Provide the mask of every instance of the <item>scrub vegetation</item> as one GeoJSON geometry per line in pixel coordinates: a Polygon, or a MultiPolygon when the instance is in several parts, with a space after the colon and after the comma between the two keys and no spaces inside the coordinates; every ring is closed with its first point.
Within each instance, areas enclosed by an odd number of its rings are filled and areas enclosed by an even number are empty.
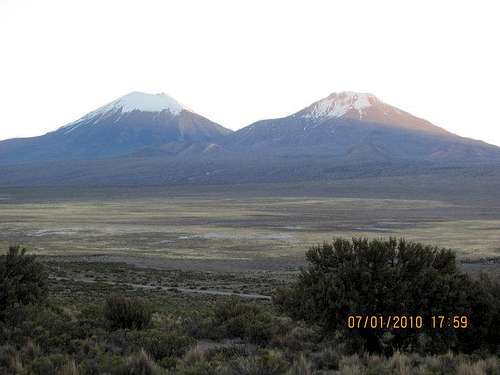
{"type": "Polygon", "coordinates": [[[207,273],[152,270],[114,263],[95,263],[95,269],[89,264],[81,270],[78,264],[35,258],[18,247],[13,247],[0,258],[0,298],[3,313],[0,319],[0,374],[328,374],[500,374],[499,347],[500,287],[494,279],[467,276],[457,267],[454,252],[407,241],[355,239],[351,241],[339,239],[310,249],[307,254],[307,267],[299,274],[281,273],[265,288],[266,278],[260,277],[248,278],[248,284],[240,297],[208,293],[207,280],[213,285],[242,285],[242,276],[220,272],[207,273]],[[404,313],[416,312],[424,299],[435,307],[470,314],[471,330],[453,334],[450,329],[413,331],[406,334],[394,330],[355,332],[342,324],[343,314],[353,313],[362,306],[382,314],[395,313],[399,303],[404,313]],[[270,289],[273,301],[253,295],[270,289]],[[182,285],[192,277],[193,286],[182,285]],[[146,284],[145,275],[156,282],[146,284]],[[399,293],[397,298],[389,298],[392,293],[399,293]]]}

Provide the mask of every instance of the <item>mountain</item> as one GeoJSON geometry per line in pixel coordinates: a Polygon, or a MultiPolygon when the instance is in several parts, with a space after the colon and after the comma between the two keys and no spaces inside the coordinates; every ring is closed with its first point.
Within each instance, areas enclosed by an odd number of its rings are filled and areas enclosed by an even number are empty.
{"type": "Polygon", "coordinates": [[[131,93],[53,132],[40,137],[0,141],[0,186],[65,185],[142,185],[252,183],[327,180],[389,176],[411,176],[432,175],[444,181],[449,176],[500,176],[500,148],[483,142],[461,137],[381,101],[372,94],[348,92],[332,94],[286,117],[259,121],[235,132],[230,131],[191,111],[165,94],[154,95],[131,93]]]}
{"type": "Polygon", "coordinates": [[[174,154],[194,146],[203,148],[218,141],[231,131],[193,112],[171,97],[163,93],[154,95],[138,92],[132,92],[108,104],[57,130],[38,137],[0,141],[0,163],[4,164],[35,161],[68,160],[87,160],[121,156],[131,154],[147,153],[150,148],[161,147],[166,150],[171,149],[174,154]]]}
{"type": "Polygon", "coordinates": [[[383,102],[370,93],[341,92],[332,94],[287,117],[260,121],[250,125],[226,137],[225,142],[231,147],[259,153],[285,157],[308,156],[326,156],[335,160],[360,162],[377,160],[384,161],[457,161],[500,160],[500,148],[482,142],[460,137],[417,117],[383,102]]]}

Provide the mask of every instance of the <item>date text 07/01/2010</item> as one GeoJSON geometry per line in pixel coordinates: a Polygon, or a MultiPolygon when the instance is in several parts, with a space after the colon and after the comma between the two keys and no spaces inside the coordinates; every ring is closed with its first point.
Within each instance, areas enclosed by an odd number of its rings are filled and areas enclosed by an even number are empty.
{"type": "Polygon", "coordinates": [[[425,319],[420,315],[390,315],[386,316],[382,315],[349,315],[346,320],[346,324],[349,329],[422,329],[425,327],[430,327],[434,329],[443,329],[447,328],[460,329],[467,329],[470,325],[468,316],[464,315],[452,315],[448,316],[444,315],[437,315],[428,317],[425,319]]]}

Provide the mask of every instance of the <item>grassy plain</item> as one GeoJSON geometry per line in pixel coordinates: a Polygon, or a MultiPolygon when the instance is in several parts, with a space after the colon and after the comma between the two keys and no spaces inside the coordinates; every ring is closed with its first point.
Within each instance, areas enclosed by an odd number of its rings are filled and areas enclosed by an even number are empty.
{"type": "Polygon", "coordinates": [[[304,251],[310,246],[338,236],[350,237],[355,236],[378,237],[401,236],[431,244],[452,248],[463,258],[477,259],[500,256],[500,198],[489,192],[482,194],[471,186],[464,186],[461,194],[454,193],[453,186],[447,191],[436,191],[429,185],[429,198],[423,199],[423,188],[414,193],[405,185],[397,189],[399,182],[385,179],[380,183],[370,180],[373,189],[363,180],[332,184],[241,186],[225,187],[128,188],[0,189],[0,246],[4,248],[9,244],[21,243],[37,254],[61,257],[75,256],[110,261],[123,261],[154,268],[201,270],[279,270],[294,269],[302,263],[304,251]]]}

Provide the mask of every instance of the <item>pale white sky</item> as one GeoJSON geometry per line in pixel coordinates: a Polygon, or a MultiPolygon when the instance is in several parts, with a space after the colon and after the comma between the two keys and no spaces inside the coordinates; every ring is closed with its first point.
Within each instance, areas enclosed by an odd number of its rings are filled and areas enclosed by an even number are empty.
{"type": "Polygon", "coordinates": [[[335,91],[349,90],[373,93],[383,100],[456,133],[500,145],[499,101],[500,73],[500,7],[497,0],[453,1],[396,1],[234,0],[43,0],[0,0],[0,139],[39,135],[55,129],[116,98],[134,90],[156,93],[164,91],[199,113],[231,129],[238,129],[260,119],[286,116],[335,91]]]}

